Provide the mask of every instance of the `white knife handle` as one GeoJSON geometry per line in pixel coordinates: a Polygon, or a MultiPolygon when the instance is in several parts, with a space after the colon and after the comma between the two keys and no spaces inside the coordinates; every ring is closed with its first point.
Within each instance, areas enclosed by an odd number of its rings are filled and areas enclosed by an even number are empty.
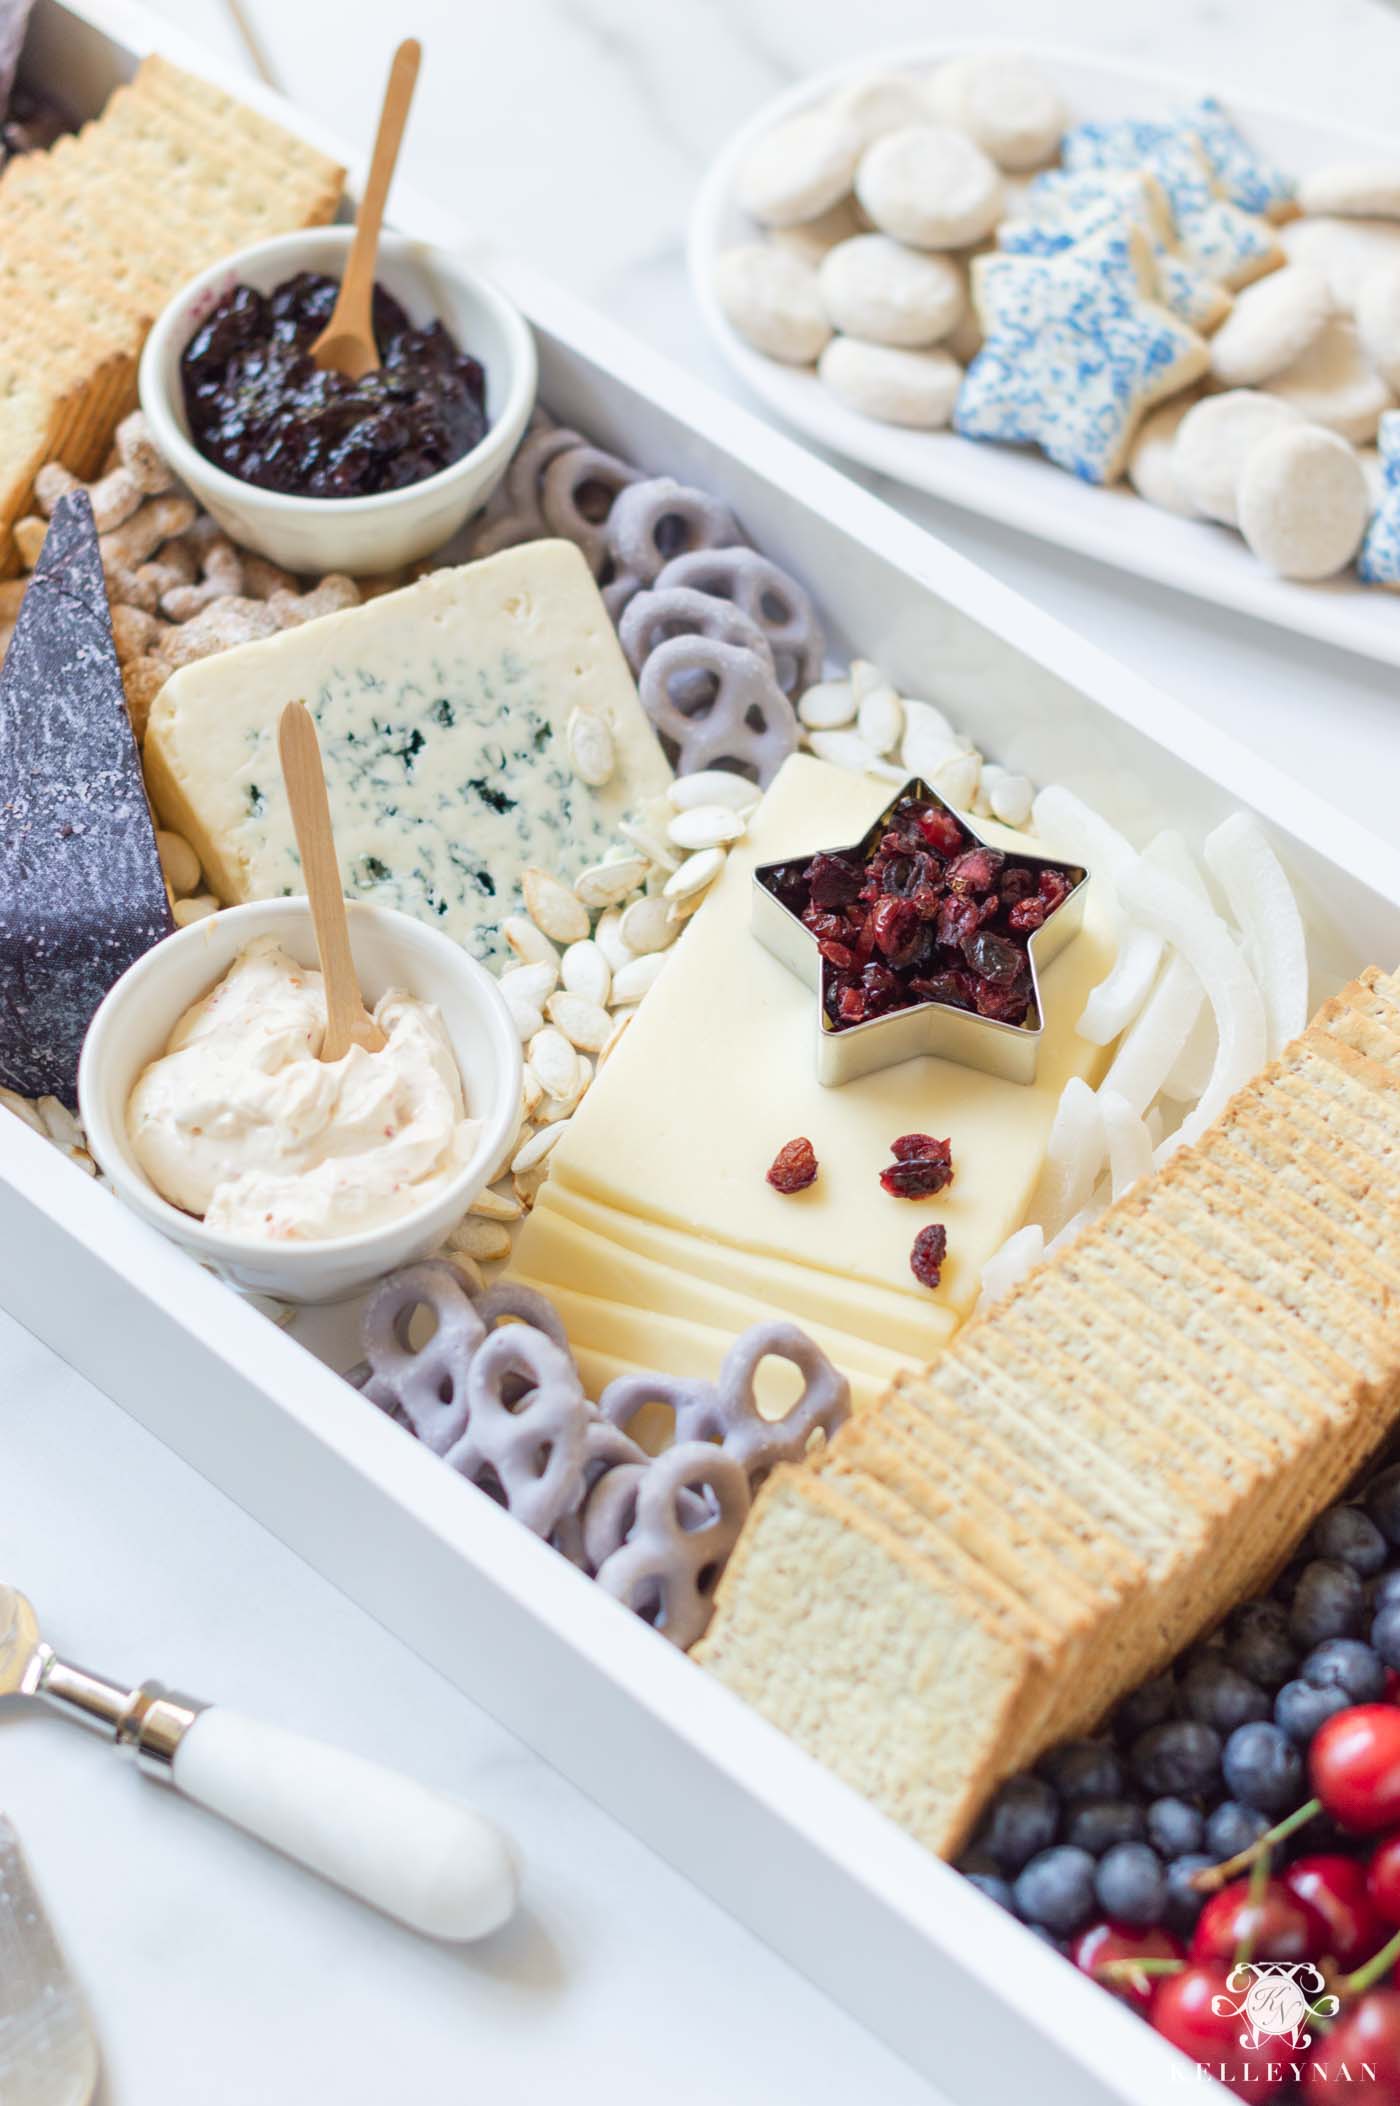
{"type": "Polygon", "coordinates": [[[171,1780],[185,1795],[322,1876],[422,1933],[449,1941],[468,1941],[494,1931],[511,1916],[518,1900],[519,1872],[512,1849],[500,1830],[462,1803],[368,1760],[216,1706],[197,1713],[175,1747],[171,1780]]]}

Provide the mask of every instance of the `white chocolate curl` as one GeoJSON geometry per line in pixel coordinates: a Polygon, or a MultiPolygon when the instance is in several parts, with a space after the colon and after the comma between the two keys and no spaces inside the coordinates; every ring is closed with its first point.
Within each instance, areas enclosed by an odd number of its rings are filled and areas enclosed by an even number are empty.
{"type": "MultiPolygon", "coordinates": [[[[1101,1087],[1118,1093],[1141,1115],[1145,1115],[1179,1058],[1203,1012],[1204,992],[1189,962],[1179,954],[1170,955],[1148,999],[1125,1034],[1101,1087]]],[[[1153,844],[1154,861],[1205,901],[1204,888],[1180,836],[1163,833],[1153,844]]]]}
{"type": "Polygon", "coordinates": [[[1098,1093],[1098,1102],[1107,1146],[1113,1199],[1118,1199],[1140,1178],[1152,1170],[1153,1145],[1145,1122],[1124,1097],[1114,1091],[1101,1089],[1098,1093]]]}
{"type": "Polygon", "coordinates": [[[1029,1224],[1012,1234],[987,1261],[982,1269],[978,1312],[984,1310],[1007,1295],[1027,1277],[1044,1253],[1044,1232],[1038,1224],[1029,1224]]]}
{"type": "Polygon", "coordinates": [[[1046,1145],[1045,1161],[1029,1211],[1032,1220],[1042,1228],[1048,1241],[1087,1206],[1105,1159],[1107,1145],[1098,1098],[1080,1077],[1071,1077],[1064,1087],[1046,1145]]]}
{"type": "Polygon", "coordinates": [[[1287,878],[1260,825],[1251,813],[1237,812],[1221,824],[1204,842],[1204,858],[1223,890],[1245,942],[1246,955],[1257,977],[1268,1021],[1268,1057],[1275,1060],[1287,1044],[1304,1030],[1308,1013],[1308,965],[1303,924],[1287,878]]]}

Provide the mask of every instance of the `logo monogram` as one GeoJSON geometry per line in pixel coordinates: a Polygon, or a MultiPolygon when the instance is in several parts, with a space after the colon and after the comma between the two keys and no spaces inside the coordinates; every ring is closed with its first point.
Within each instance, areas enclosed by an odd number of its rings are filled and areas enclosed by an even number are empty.
{"type": "Polygon", "coordinates": [[[1308,2048],[1313,2036],[1306,2029],[1310,2021],[1336,2016],[1340,1999],[1325,1991],[1325,1980],[1319,1969],[1310,1961],[1292,1962],[1262,1960],[1236,1963],[1227,1978],[1227,1988],[1238,2002],[1218,1993],[1211,2001],[1216,2016],[1240,2017],[1247,2023],[1238,2040],[1247,2050],[1258,2050],[1266,2039],[1286,2040],[1294,2050],[1308,2048]]]}

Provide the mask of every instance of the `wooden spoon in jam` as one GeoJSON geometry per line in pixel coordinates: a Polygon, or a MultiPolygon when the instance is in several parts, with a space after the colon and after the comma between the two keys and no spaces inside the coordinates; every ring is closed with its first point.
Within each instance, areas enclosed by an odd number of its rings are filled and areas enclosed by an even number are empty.
{"type": "Polygon", "coordinates": [[[354,381],[379,368],[381,363],[373,330],[372,308],[378,245],[385,206],[417,78],[422,48],[415,38],[399,44],[390,68],[373,154],[342,282],[330,319],[311,347],[311,356],[318,368],[335,371],[354,381]]]}

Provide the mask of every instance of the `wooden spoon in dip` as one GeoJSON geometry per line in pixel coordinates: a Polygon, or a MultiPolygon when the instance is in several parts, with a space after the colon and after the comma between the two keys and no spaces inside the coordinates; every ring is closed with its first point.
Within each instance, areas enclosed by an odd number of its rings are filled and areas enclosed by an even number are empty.
{"type": "Polygon", "coordinates": [[[310,904],[326,998],[327,1022],[320,1058],[328,1063],[341,1059],[353,1043],[374,1054],[385,1046],[385,1036],[368,1013],[361,995],[351,949],[343,890],[334,842],[321,756],[314,721],[304,703],[295,700],[284,707],[278,724],[279,754],[310,904]]]}
{"type": "Polygon", "coordinates": [[[384,211],[418,73],[422,47],[415,38],[399,44],[390,67],[374,149],[341,286],[329,322],[310,347],[310,354],[318,368],[335,371],[354,381],[379,368],[381,363],[373,330],[372,307],[378,246],[384,211]]]}

